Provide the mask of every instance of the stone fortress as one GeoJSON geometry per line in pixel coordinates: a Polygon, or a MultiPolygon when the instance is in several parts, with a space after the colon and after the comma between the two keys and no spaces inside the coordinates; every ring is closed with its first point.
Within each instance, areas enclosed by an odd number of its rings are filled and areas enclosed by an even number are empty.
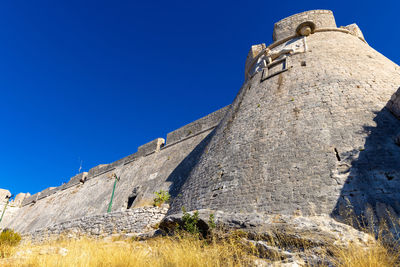
{"type": "MultiPolygon", "coordinates": [[[[168,134],[166,140],[160,138],[139,147],[137,152],[113,163],[96,166],[87,173],[81,173],[71,178],[69,182],[58,187],[51,187],[33,195],[19,194],[7,209],[0,227],[8,227],[25,234],[59,233],[66,230],[95,234],[122,232],[145,233],[162,220],[161,226],[165,228],[179,219],[182,206],[189,211],[198,210],[203,217],[213,213],[219,223],[240,228],[261,228],[276,223],[276,215],[280,216],[279,223],[299,225],[298,217],[312,226],[347,227],[340,224],[350,213],[373,224],[384,218],[400,215],[400,67],[370,47],[356,24],[338,28],[331,10],[314,10],[293,15],[276,23],[274,27],[272,45],[260,44],[251,47],[245,65],[245,81],[232,104],[168,134]],[[151,206],[155,191],[168,190],[172,199],[169,207],[156,208],[151,206]],[[106,213],[114,183],[113,173],[119,177],[111,213],[106,213]]],[[[0,194],[0,201],[4,202],[10,192],[3,190],[0,194]]]]}

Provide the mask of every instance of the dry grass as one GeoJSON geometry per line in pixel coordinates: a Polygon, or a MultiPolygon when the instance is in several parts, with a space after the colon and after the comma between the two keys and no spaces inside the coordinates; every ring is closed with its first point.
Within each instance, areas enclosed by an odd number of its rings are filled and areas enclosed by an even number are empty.
{"type": "MultiPolygon", "coordinates": [[[[107,240],[83,238],[77,240],[65,239],[38,244],[25,243],[16,247],[4,245],[0,247],[1,256],[0,261],[0,266],[28,266],[32,267],[39,266],[124,266],[210,266],[254,266],[258,256],[268,257],[272,260],[279,260],[279,256],[260,254],[248,243],[243,242],[244,234],[234,232],[221,238],[215,238],[211,241],[201,240],[189,235],[174,237],[160,237],[143,241],[139,241],[116,238],[107,240]]],[[[326,247],[319,251],[318,256],[323,259],[329,259],[335,266],[346,267],[370,267],[375,266],[384,267],[400,265],[400,252],[396,249],[385,247],[379,240],[367,247],[351,244],[347,247],[326,247]]],[[[268,240],[268,244],[275,247],[288,248],[293,252],[297,250],[307,254],[307,251],[311,252],[314,246],[308,242],[300,241],[294,242],[290,236],[284,235],[275,235],[274,239],[268,240]]]]}
{"type": "Polygon", "coordinates": [[[378,242],[366,248],[353,245],[349,245],[349,247],[345,248],[334,248],[333,252],[336,258],[335,263],[336,266],[345,267],[386,267],[399,266],[400,252],[395,250],[391,250],[382,245],[382,243],[378,242]]]}
{"type": "Polygon", "coordinates": [[[231,239],[219,242],[210,243],[190,237],[180,238],[168,238],[164,237],[145,241],[122,241],[110,242],[85,238],[78,240],[64,240],[46,243],[37,245],[29,244],[20,245],[13,257],[0,261],[1,266],[83,266],[165,266],[253,266],[255,257],[251,253],[236,240],[231,239]]]}
{"type": "MultiPolygon", "coordinates": [[[[17,248],[14,246],[13,246],[6,244],[1,244],[0,242],[0,261],[3,258],[7,258],[12,256],[15,252],[17,248]]],[[[1,267],[1,263],[0,265],[1,267]]]]}

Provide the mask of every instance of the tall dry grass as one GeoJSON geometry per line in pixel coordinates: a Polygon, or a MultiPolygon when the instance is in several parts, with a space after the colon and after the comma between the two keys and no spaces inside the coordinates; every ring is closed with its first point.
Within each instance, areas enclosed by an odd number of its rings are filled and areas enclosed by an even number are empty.
{"type": "Polygon", "coordinates": [[[393,250],[384,246],[382,243],[378,242],[365,248],[365,247],[356,246],[351,244],[345,248],[333,248],[334,260],[335,266],[344,267],[387,267],[400,266],[400,252],[395,249],[393,250]]]}
{"type": "Polygon", "coordinates": [[[35,244],[25,244],[20,246],[17,253],[18,255],[3,262],[3,266],[69,266],[141,266],[194,266],[253,266],[255,258],[248,249],[241,245],[238,240],[230,239],[223,241],[208,243],[193,237],[175,238],[162,237],[144,241],[109,241],[84,238],[77,240],[64,240],[34,245],[35,244]]]}
{"type": "MultiPolygon", "coordinates": [[[[280,260],[279,255],[268,255],[260,253],[248,242],[244,242],[245,235],[238,233],[234,233],[220,238],[216,238],[209,240],[200,239],[196,236],[186,235],[171,237],[160,237],[143,241],[139,241],[116,238],[109,240],[82,238],[77,240],[69,239],[63,239],[37,244],[25,243],[16,247],[8,246],[0,246],[0,250],[5,249],[4,257],[0,259],[0,266],[28,266],[32,267],[41,266],[51,267],[56,266],[122,266],[194,266],[255,266],[256,260],[260,264],[259,256],[268,257],[271,261],[263,258],[263,263],[271,263],[275,260],[280,260]]],[[[330,246],[324,247],[319,251],[318,258],[327,259],[336,266],[343,267],[371,267],[376,266],[383,267],[400,266],[400,251],[393,247],[389,247],[379,240],[368,247],[352,244],[345,247],[330,246]]],[[[294,241],[293,237],[281,234],[268,241],[269,245],[283,249],[286,248],[293,252],[297,251],[302,252],[307,256],[307,252],[313,252],[313,245],[307,242],[294,241]]]]}

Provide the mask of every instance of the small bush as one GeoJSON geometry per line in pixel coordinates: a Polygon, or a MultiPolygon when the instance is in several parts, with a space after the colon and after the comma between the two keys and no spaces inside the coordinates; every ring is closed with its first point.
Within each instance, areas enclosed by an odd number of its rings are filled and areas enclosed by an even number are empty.
{"type": "Polygon", "coordinates": [[[215,218],[214,214],[211,213],[209,216],[209,219],[208,223],[209,229],[213,230],[214,229],[216,228],[215,218]]]}
{"type": "Polygon", "coordinates": [[[161,190],[153,193],[156,195],[156,196],[153,201],[153,206],[155,206],[159,207],[164,203],[168,203],[170,199],[170,194],[167,192],[163,190],[161,190]]]}
{"type": "Polygon", "coordinates": [[[182,215],[183,229],[184,230],[191,234],[195,235],[199,235],[200,233],[198,225],[199,219],[199,215],[198,211],[195,211],[192,216],[188,213],[184,207],[182,207],[183,217],[182,215]]]}
{"type": "Polygon", "coordinates": [[[2,245],[15,246],[19,244],[21,240],[21,238],[20,234],[17,233],[10,229],[4,229],[0,234],[0,245],[2,245]]]}

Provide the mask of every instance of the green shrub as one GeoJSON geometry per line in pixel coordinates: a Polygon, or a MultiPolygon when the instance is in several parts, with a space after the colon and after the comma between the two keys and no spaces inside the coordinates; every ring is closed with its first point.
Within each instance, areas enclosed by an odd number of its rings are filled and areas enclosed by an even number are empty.
{"type": "Polygon", "coordinates": [[[192,216],[188,213],[184,207],[182,207],[183,217],[182,215],[183,229],[184,230],[194,235],[198,235],[200,232],[198,225],[199,219],[199,215],[198,211],[195,211],[192,216]]]}
{"type": "Polygon", "coordinates": [[[212,212],[209,216],[209,218],[208,225],[210,230],[212,230],[216,228],[215,217],[213,213],[212,212]]]}
{"type": "Polygon", "coordinates": [[[17,233],[10,229],[4,229],[0,234],[0,245],[3,245],[14,246],[18,245],[21,240],[21,238],[20,234],[17,233]]]}
{"type": "Polygon", "coordinates": [[[170,199],[170,194],[167,192],[163,190],[162,190],[153,193],[157,196],[153,199],[153,206],[157,206],[159,207],[164,203],[168,203],[170,199]]]}

